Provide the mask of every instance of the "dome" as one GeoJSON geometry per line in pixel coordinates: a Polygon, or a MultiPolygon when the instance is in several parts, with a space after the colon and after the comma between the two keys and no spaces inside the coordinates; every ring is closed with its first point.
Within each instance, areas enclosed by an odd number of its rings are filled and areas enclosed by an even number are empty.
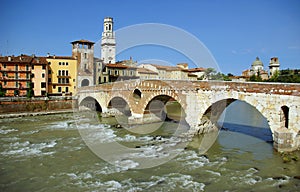
{"type": "Polygon", "coordinates": [[[259,57],[256,57],[256,59],[252,64],[252,66],[263,66],[263,64],[260,60],[259,57]]]}

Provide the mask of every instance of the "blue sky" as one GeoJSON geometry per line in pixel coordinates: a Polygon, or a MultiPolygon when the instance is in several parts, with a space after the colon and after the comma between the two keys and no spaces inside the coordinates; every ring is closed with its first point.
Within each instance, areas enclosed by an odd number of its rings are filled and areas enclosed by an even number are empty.
{"type": "MultiPolygon", "coordinates": [[[[270,58],[275,56],[280,58],[281,68],[300,68],[300,1],[296,0],[189,0],[182,1],[166,0],[129,0],[125,1],[119,0],[97,0],[93,1],[73,0],[25,0],[1,0],[0,20],[1,24],[0,37],[0,54],[5,55],[33,54],[44,56],[48,53],[59,55],[71,55],[71,40],[86,39],[96,42],[101,38],[103,17],[112,16],[115,22],[115,30],[131,25],[146,23],[161,23],[178,27],[192,34],[205,44],[215,58],[222,72],[240,75],[243,70],[249,68],[256,56],[260,57],[266,69],[270,58]]],[[[117,56],[118,60],[126,59],[131,56],[138,61],[149,59],[161,59],[173,64],[181,62],[190,61],[182,55],[160,48],[141,48],[137,47],[117,56]]]]}

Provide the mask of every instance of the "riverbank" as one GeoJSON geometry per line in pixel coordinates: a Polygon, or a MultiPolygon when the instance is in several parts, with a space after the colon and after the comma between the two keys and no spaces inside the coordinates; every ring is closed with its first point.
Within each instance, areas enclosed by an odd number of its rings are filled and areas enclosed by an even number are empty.
{"type": "Polygon", "coordinates": [[[47,111],[31,112],[26,112],[12,113],[0,114],[0,119],[9,118],[25,117],[30,116],[35,116],[48,115],[55,114],[72,113],[73,111],[73,109],[68,109],[66,110],[53,110],[47,111]]]}

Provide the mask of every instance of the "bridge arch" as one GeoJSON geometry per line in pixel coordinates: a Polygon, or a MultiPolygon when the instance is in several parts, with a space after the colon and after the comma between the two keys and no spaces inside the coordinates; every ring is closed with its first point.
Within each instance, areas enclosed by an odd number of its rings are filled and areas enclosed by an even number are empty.
{"type": "Polygon", "coordinates": [[[184,109],[181,103],[178,98],[174,95],[172,96],[164,94],[158,94],[154,96],[153,96],[146,101],[146,105],[143,110],[143,113],[144,117],[148,114],[153,114],[161,120],[168,120],[173,119],[171,120],[179,121],[183,120],[186,116],[184,109]]]}
{"type": "Polygon", "coordinates": [[[112,110],[110,111],[113,113],[121,113],[126,116],[131,116],[131,110],[129,104],[129,102],[127,100],[120,96],[115,96],[111,98],[110,99],[107,105],[108,110],[112,110]],[[113,110],[118,110],[116,111],[112,111],[113,110]]]}
{"type": "MultiPolygon", "coordinates": [[[[226,110],[227,106],[228,107],[235,102],[240,101],[238,102],[242,102],[245,104],[239,104],[239,106],[248,106],[253,108],[254,109],[254,113],[258,113],[260,117],[265,119],[263,122],[267,123],[268,130],[264,129],[260,130],[265,135],[259,135],[261,134],[254,132],[259,130],[252,131],[248,129],[251,127],[253,128],[257,126],[255,124],[247,126],[247,122],[243,121],[240,122],[246,123],[244,127],[248,126],[247,130],[242,131],[235,128],[231,131],[241,132],[245,134],[253,136],[262,139],[264,139],[269,142],[270,140],[274,141],[274,137],[272,129],[268,122],[268,117],[264,115],[262,111],[258,110],[256,106],[244,100],[237,99],[233,98],[229,98],[227,99],[222,99],[210,105],[204,113],[201,118],[201,122],[209,120],[213,125],[218,126],[222,126],[219,129],[224,126],[221,116],[222,115],[227,116],[222,113],[226,110]],[[221,124],[219,124],[219,121],[221,121],[221,124]]],[[[245,114],[243,110],[242,109],[242,114],[246,115],[247,115],[247,113],[245,114]]],[[[252,110],[249,108],[247,108],[247,110],[252,110]]],[[[240,109],[234,109],[235,111],[240,109]]],[[[228,130],[228,127],[224,128],[228,130]]],[[[236,116],[238,118],[239,118],[237,114],[236,116]]],[[[230,127],[229,130],[231,130],[230,127]]]]}
{"type": "Polygon", "coordinates": [[[100,112],[102,112],[102,108],[100,104],[94,97],[88,96],[81,100],[80,104],[79,102],[79,107],[84,110],[90,110],[100,112]]]}

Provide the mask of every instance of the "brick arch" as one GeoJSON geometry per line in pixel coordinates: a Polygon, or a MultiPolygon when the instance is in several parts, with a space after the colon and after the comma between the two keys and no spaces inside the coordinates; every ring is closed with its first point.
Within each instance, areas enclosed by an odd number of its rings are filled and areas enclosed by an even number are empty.
{"type": "Polygon", "coordinates": [[[185,105],[182,102],[182,101],[178,95],[172,92],[172,94],[165,93],[161,92],[153,92],[149,95],[146,95],[148,96],[143,98],[145,98],[141,104],[140,103],[140,107],[142,107],[142,113],[143,115],[147,106],[150,102],[151,101],[156,97],[166,95],[164,96],[168,96],[172,98],[178,102],[182,107],[183,109],[185,105]]]}
{"type": "Polygon", "coordinates": [[[101,103],[95,98],[91,96],[86,96],[88,97],[84,97],[79,103],[78,102],[79,106],[83,106],[90,109],[94,111],[97,111],[102,112],[103,108],[103,104],[102,106],[101,103]]]}
{"type": "Polygon", "coordinates": [[[131,116],[132,111],[132,107],[131,107],[130,103],[126,97],[124,97],[120,94],[115,94],[117,95],[110,96],[106,105],[108,109],[110,106],[109,105],[114,98],[120,98],[128,105],[130,114],[127,115],[131,116]]]}
{"type": "Polygon", "coordinates": [[[180,104],[182,111],[183,109],[183,114],[181,114],[185,117],[186,117],[186,113],[184,109],[184,105],[183,105],[182,101],[178,95],[174,93],[170,94],[166,94],[162,93],[158,92],[160,93],[156,93],[154,94],[148,95],[146,100],[144,100],[142,107],[142,114],[144,117],[146,110],[147,106],[149,105],[152,100],[158,97],[163,96],[161,97],[167,96],[165,97],[171,98],[178,102],[180,104]]]}
{"type": "MultiPolygon", "coordinates": [[[[257,108],[257,105],[246,99],[242,99],[230,97],[228,98],[224,98],[217,101],[211,104],[205,111],[202,115],[201,119],[204,117],[208,117],[210,121],[214,124],[216,124],[219,119],[221,115],[228,106],[235,101],[239,100],[244,102],[250,106],[254,107],[267,121],[268,122],[268,126],[271,131],[273,133],[274,130],[272,128],[269,123],[270,118],[265,112],[264,114],[265,108],[265,106],[262,106],[262,108],[257,108]]],[[[272,133],[273,140],[274,140],[274,136],[272,133]]]]}
{"type": "Polygon", "coordinates": [[[126,102],[130,107],[130,103],[127,97],[125,97],[121,94],[117,93],[119,94],[114,94],[108,97],[106,104],[106,106],[107,108],[109,104],[113,98],[119,97],[123,99],[125,102],[126,100],[126,102]]]}

